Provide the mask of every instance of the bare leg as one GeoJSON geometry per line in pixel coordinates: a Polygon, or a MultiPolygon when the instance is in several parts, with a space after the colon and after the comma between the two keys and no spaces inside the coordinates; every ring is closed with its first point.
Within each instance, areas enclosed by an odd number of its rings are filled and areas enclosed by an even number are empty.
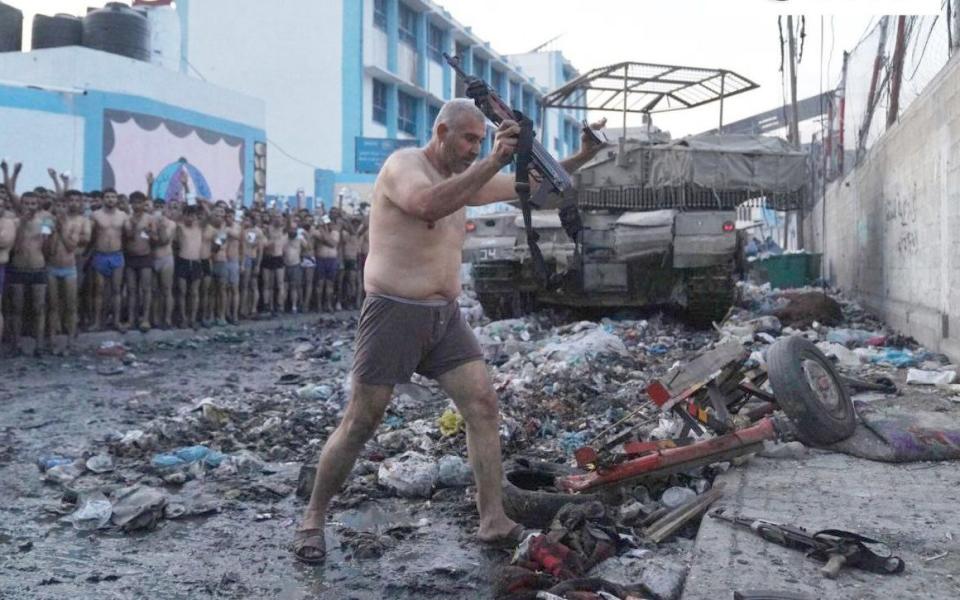
{"type": "Polygon", "coordinates": [[[76,339],[78,330],[78,279],[73,277],[62,280],[63,291],[62,296],[64,300],[64,319],[67,338],[67,347],[69,348],[76,339]]]}
{"type": "Polygon", "coordinates": [[[49,332],[52,341],[61,334],[61,325],[62,321],[60,312],[61,306],[60,288],[57,284],[58,282],[57,278],[52,275],[48,274],[47,278],[48,300],[49,313],[48,314],[49,332]]]}
{"type": "Polygon", "coordinates": [[[191,326],[187,321],[188,309],[186,305],[187,297],[188,279],[181,277],[176,279],[178,295],[178,318],[179,326],[182,328],[191,326]]]}
{"type": "Polygon", "coordinates": [[[314,267],[303,267],[303,291],[302,308],[304,312],[310,311],[313,299],[314,281],[314,267]]]}
{"type": "Polygon", "coordinates": [[[173,266],[165,266],[159,274],[160,292],[163,306],[162,317],[162,323],[165,328],[170,328],[172,323],[174,302],[173,290],[174,272],[173,266]]]}
{"type": "Polygon", "coordinates": [[[275,312],[273,297],[274,275],[276,271],[272,269],[263,269],[263,290],[264,306],[265,310],[271,313],[275,312]]]}
{"type": "Polygon", "coordinates": [[[21,338],[22,332],[25,286],[21,284],[13,284],[10,286],[12,306],[12,312],[10,316],[10,323],[12,340],[15,348],[18,353],[22,352],[22,342],[21,338]]]}
{"type": "Polygon", "coordinates": [[[34,313],[34,337],[36,341],[35,354],[39,354],[44,346],[44,339],[46,332],[46,317],[47,309],[46,304],[47,284],[31,285],[32,305],[34,313]]]}
{"type": "Polygon", "coordinates": [[[115,328],[122,332],[126,330],[121,323],[121,315],[122,301],[121,290],[123,282],[124,274],[125,269],[121,267],[113,271],[112,276],[112,288],[111,290],[114,315],[113,316],[115,328]]]}
{"type": "Polygon", "coordinates": [[[94,331],[100,331],[102,326],[103,303],[105,282],[105,277],[95,270],[94,275],[94,290],[93,313],[91,329],[94,331]]]}
{"type": "Polygon", "coordinates": [[[226,320],[227,294],[227,280],[224,278],[215,280],[217,301],[217,313],[216,318],[221,321],[226,320]]]}
{"type": "Polygon", "coordinates": [[[290,281],[287,286],[289,290],[291,305],[291,309],[293,313],[297,312],[300,305],[300,296],[302,281],[299,282],[295,281],[290,281]]]}
{"type": "Polygon", "coordinates": [[[229,318],[234,322],[238,322],[240,318],[240,311],[241,295],[239,286],[239,282],[230,285],[228,290],[229,300],[229,318]]]}
{"type": "Polygon", "coordinates": [[[200,293],[201,282],[198,280],[190,282],[189,291],[189,308],[188,327],[196,328],[196,324],[199,308],[201,298],[200,293]]]}
{"type": "Polygon", "coordinates": [[[152,267],[138,270],[138,279],[141,301],[141,308],[140,329],[149,329],[151,325],[150,307],[152,306],[152,267]]]}
{"type": "Polygon", "coordinates": [[[277,294],[278,298],[277,303],[276,312],[282,312],[285,310],[287,295],[287,286],[285,280],[285,269],[281,268],[275,270],[276,283],[277,287],[277,294]]]}
{"type": "Polygon", "coordinates": [[[301,529],[322,528],[330,501],[343,485],[364,445],[374,435],[392,395],[393,386],[374,386],[360,383],[354,378],[352,382],[352,394],[341,423],[328,439],[320,455],[313,489],[301,523],[301,529]]]}
{"type": "Polygon", "coordinates": [[[127,294],[127,318],[123,325],[129,327],[136,322],[138,295],[137,277],[138,271],[128,266],[125,270],[125,274],[127,294]]]}
{"type": "Polygon", "coordinates": [[[508,535],[517,524],[505,516],[502,499],[502,462],[499,432],[499,417],[497,397],[490,381],[486,365],[481,359],[460,366],[440,376],[438,382],[442,388],[453,400],[466,422],[467,445],[469,458],[477,485],[477,504],[480,517],[479,538],[486,541],[494,540],[508,535]]]}
{"type": "Polygon", "coordinates": [[[250,311],[252,315],[258,312],[260,297],[260,274],[257,272],[251,272],[250,295],[251,295],[250,302],[250,311]]]}

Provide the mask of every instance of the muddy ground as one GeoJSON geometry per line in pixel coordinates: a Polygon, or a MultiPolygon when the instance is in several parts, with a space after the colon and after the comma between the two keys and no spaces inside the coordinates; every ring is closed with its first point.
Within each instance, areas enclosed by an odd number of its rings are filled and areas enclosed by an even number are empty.
{"type": "MultiPolygon", "coordinates": [[[[492,572],[507,556],[470,541],[477,524],[469,489],[444,489],[432,501],[391,498],[355,499],[356,506],[338,506],[328,530],[329,561],[324,568],[305,567],[292,560],[287,548],[304,502],[294,496],[300,462],[314,455],[324,431],[335,423],[334,413],[310,439],[284,440],[291,448],[273,448],[277,459],[268,465],[276,473],[213,481],[193,481],[221,499],[220,511],[211,515],[160,521],[155,530],[131,533],[78,531],[55,512],[64,494],[58,486],[44,482],[36,464],[38,457],[53,455],[77,456],[85,449],[100,447],[109,433],[139,428],[157,415],[173,415],[202,398],[243,394],[263,404],[293,395],[293,387],[275,384],[282,374],[301,371],[305,380],[341,386],[350,359],[345,351],[338,361],[319,359],[293,361],[290,350],[304,340],[329,336],[350,345],[353,321],[313,320],[254,333],[230,334],[168,344],[143,343],[131,347],[137,361],[116,375],[99,375],[98,368],[109,361],[88,350],[66,359],[5,359],[0,389],[0,537],[0,597],[5,598],[349,598],[409,598],[488,597],[492,572]],[[353,558],[351,547],[340,548],[341,535],[359,532],[383,533],[394,529],[380,559],[353,558]]],[[[105,479],[126,482],[145,477],[135,466],[146,461],[131,457],[129,469],[120,468],[105,479]]],[[[447,401],[423,393],[424,403],[416,410],[438,415],[447,401]]],[[[165,492],[177,494],[182,486],[163,485],[165,492]]]]}

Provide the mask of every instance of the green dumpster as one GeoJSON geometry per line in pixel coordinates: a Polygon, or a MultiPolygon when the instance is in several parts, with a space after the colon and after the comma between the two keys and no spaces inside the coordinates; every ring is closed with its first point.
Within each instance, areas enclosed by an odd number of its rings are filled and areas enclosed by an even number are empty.
{"type": "Polygon", "coordinates": [[[792,288],[806,286],[818,279],[820,274],[821,254],[786,254],[764,258],[753,262],[752,265],[760,279],[770,282],[772,288],[792,288]]]}

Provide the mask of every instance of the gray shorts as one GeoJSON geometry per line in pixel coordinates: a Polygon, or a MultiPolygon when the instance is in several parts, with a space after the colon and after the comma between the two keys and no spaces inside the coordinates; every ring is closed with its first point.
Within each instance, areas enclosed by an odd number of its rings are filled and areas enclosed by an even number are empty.
{"type": "Polygon", "coordinates": [[[369,293],[364,300],[357,329],[353,373],[361,383],[372,385],[393,385],[408,382],[414,372],[433,379],[455,368],[467,363],[483,359],[483,354],[477,339],[462,317],[456,301],[423,302],[369,293]]]}
{"type": "Polygon", "coordinates": [[[303,270],[300,265],[285,266],[285,279],[288,284],[302,284],[303,270]]]}

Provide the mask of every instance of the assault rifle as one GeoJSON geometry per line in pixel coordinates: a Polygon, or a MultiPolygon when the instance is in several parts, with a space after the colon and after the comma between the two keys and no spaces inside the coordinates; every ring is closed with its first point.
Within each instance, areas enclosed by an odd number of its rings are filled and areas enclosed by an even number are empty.
{"type": "MultiPolygon", "coordinates": [[[[576,201],[576,192],[571,177],[562,166],[535,138],[532,121],[520,111],[511,109],[483,79],[468,74],[461,68],[459,57],[452,57],[444,53],[444,58],[466,85],[466,94],[492,123],[498,126],[505,120],[515,120],[521,127],[515,158],[516,174],[515,186],[523,216],[527,241],[535,271],[542,284],[548,289],[557,289],[563,284],[563,274],[549,274],[537,242],[540,237],[532,226],[531,208],[539,208],[550,193],[556,193],[561,199],[559,210],[561,224],[567,234],[574,242],[578,252],[582,223],[576,201]],[[535,170],[543,180],[531,199],[529,178],[531,169],[535,170]]],[[[601,144],[606,142],[584,122],[585,129],[601,144]]]]}
{"type": "Polygon", "coordinates": [[[845,565],[880,574],[897,574],[904,570],[905,565],[903,560],[888,553],[880,554],[868,546],[881,544],[876,540],[854,533],[840,530],[828,529],[811,534],[804,528],[736,515],[727,516],[721,508],[708,514],[713,518],[719,519],[750,530],[763,539],[788,548],[806,551],[807,556],[826,563],[820,570],[828,578],[835,579],[841,568],[845,565]]]}

